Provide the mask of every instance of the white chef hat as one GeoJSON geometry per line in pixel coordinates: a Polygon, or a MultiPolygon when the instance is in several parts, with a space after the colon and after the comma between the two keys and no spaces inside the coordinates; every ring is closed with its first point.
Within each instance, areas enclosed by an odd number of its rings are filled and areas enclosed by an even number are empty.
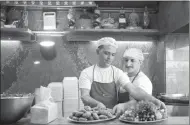
{"type": "Polygon", "coordinates": [[[123,58],[130,57],[137,59],[141,61],[145,60],[144,59],[144,58],[143,54],[141,50],[136,48],[128,48],[130,49],[126,49],[123,55],[123,58]]]}
{"type": "Polygon", "coordinates": [[[102,45],[107,45],[115,47],[117,50],[118,46],[117,43],[115,39],[111,37],[104,37],[98,40],[98,46],[97,47],[101,46],[102,45]]]}

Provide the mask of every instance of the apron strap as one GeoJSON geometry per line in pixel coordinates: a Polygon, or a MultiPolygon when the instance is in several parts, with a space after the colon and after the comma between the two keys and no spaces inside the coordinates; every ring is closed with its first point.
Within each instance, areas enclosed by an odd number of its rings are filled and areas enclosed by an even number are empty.
{"type": "Polygon", "coordinates": [[[93,77],[92,82],[94,82],[94,74],[95,66],[94,64],[93,71],[93,77]]]}
{"type": "MultiPolygon", "coordinates": [[[[130,95],[129,92],[125,92],[126,93],[120,94],[120,98],[123,98],[124,96],[128,96],[126,100],[123,100],[121,99],[121,102],[126,101],[127,100],[128,101],[130,99],[130,95]],[[127,99],[128,99],[128,100],[127,99]]],[[[140,72],[140,69],[131,82],[132,84],[136,78],[139,75],[140,72]]],[[[119,100],[119,92],[120,92],[120,87],[118,88],[118,102],[120,102],[120,100],[119,100]]]]}
{"type": "Polygon", "coordinates": [[[133,79],[132,82],[132,84],[140,72],[140,69],[133,79]]]}
{"type": "Polygon", "coordinates": [[[112,67],[113,75],[113,79],[116,89],[116,96],[117,100],[116,98],[118,104],[119,100],[119,86],[118,88],[114,77],[115,76],[113,67],[111,66],[112,67]]]}

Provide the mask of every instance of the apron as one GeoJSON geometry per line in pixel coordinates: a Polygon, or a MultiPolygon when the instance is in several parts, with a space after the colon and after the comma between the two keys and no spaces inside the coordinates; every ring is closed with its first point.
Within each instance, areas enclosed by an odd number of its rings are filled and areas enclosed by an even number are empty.
{"type": "MultiPolygon", "coordinates": [[[[123,103],[126,102],[130,100],[130,95],[129,92],[120,93],[120,91],[118,90],[118,103],[123,103]]],[[[133,79],[131,83],[133,83],[136,78],[138,75],[141,72],[139,71],[135,76],[133,79]]],[[[121,89],[119,88],[119,89],[121,89]]]]}
{"type": "Polygon", "coordinates": [[[94,65],[93,72],[93,80],[90,92],[90,96],[96,100],[102,102],[106,107],[112,109],[117,103],[118,105],[118,93],[114,78],[114,71],[112,66],[111,65],[113,72],[113,81],[110,83],[102,83],[94,81],[94,71],[95,67],[94,65]]]}

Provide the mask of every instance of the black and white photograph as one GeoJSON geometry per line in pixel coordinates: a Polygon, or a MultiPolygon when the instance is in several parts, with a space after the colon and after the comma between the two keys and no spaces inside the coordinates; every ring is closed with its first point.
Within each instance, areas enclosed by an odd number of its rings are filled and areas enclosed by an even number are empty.
{"type": "Polygon", "coordinates": [[[101,125],[147,125],[189,125],[189,33],[189,15],[190,1],[186,0],[175,1],[131,0],[82,0],[0,0],[1,11],[1,73],[0,124],[3,125],[101,125]]]}

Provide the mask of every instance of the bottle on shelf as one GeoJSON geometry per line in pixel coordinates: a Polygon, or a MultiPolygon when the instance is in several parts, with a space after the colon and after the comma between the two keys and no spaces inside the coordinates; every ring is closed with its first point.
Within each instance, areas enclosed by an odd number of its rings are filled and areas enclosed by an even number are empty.
{"type": "Polygon", "coordinates": [[[149,25],[150,21],[149,14],[147,6],[145,6],[145,8],[143,16],[143,25],[145,29],[147,29],[149,25]]]}
{"type": "Polygon", "coordinates": [[[98,7],[97,5],[97,7],[94,11],[94,19],[101,17],[100,16],[100,11],[98,7]]]}
{"type": "Polygon", "coordinates": [[[68,17],[68,25],[70,29],[74,29],[75,27],[75,23],[74,12],[73,8],[70,8],[68,12],[67,19],[68,17]]]}
{"type": "Polygon", "coordinates": [[[125,29],[126,27],[126,22],[125,11],[122,6],[120,11],[119,18],[119,29],[125,29]]]}

